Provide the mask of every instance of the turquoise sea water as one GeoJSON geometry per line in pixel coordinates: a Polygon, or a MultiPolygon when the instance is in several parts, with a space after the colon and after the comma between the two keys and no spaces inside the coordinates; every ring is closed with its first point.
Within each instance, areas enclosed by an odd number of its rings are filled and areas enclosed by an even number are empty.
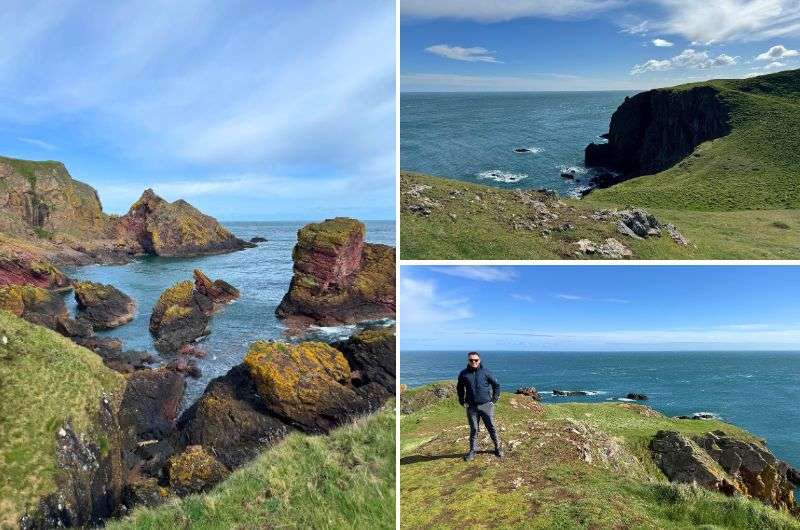
{"type": "MultiPolygon", "coordinates": [[[[553,403],[569,401],[598,402],[623,399],[628,392],[645,393],[649,398],[647,405],[667,415],[687,415],[696,412],[710,412],[767,440],[768,446],[776,456],[800,469],[800,352],[488,352],[483,352],[482,361],[498,378],[504,392],[513,392],[521,386],[532,386],[540,390],[544,402],[553,403]],[[548,394],[552,389],[591,391],[592,395],[584,397],[558,397],[548,394]]],[[[413,387],[440,380],[453,379],[465,365],[465,352],[441,352],[401,351],[401,382],[413,387]]]]}
{"type": "MultiPolygon", "coordinates": [[[[288,288],[292,273],[292,249],[296,241],[297,230],[306,222],[233,222],[224,224],[237,236],[246,240],[258,235],[269,239],[255,248],[233,253],[197,258],[143,258],[124,265],[95,265],[64,270],[72,278],[111,284],[136,299],[139,311],[133,321],[121,327],[97,334],[122,338],[124,349],[151,351],[158,360],[164,359],[155,352],[148,325],[153,306],[163,290],[179,281],[192,279],[192,272],[196,267],[202,270],[212,279],[221,278],[238,288],[241,293],[241,298],[224,308],[211,319],[211,334],[201,343],[209,355],[197,362],[204,375],[198,380],[187,378],[187,389],[184,404],[192,403],[201,393],[210,379],[222,375],[243,359],[249,345],[257,339],[279,339],[284,337],[284,327],[275,316],[274,311],[288,288]]],[[[367,241],[395,245],[395,221],[367,221],[367,241]]],[[[320,330],[321,334],[331,337],[352,332],[352,328],[343,327],[320,330]]],[[[74,299],[71,294],[66,297],[69,308],[74,311],[74,299]]]]}
{"type": "Polygon", "coordinates": [[[630,92],[607,92],[452,93],[401,93],[401,168],[457,179],[509,188],[550,188],[564,195],[574,195],[589,182],[583,165],[584,149],[588,143],[605,141],[597,136],[607,132],[611,115],[630,92]],[[571,167],[582,173],[577,181],[561,178],[561,171],[571,167]],[[520,154],[513,152],[517,148],[527,148],[534,152],[520,154]]]}

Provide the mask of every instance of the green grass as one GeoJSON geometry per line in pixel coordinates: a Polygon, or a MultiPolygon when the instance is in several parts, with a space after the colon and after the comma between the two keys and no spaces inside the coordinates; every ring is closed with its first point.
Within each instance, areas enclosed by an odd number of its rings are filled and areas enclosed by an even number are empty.
{"type": "MultiPolygon", "coordinates": [[[[507,449],[507,458],[500,460],[489,454],[479,453],[475,460],[466,464],[460,457],[467,448],[468,431],[463,410],[453,397],[440,402],[429,402],[410,414],[401,416],[401,527],[406,528],[450,528],[454,527],[563,529],[596,528],[637,528],[646,529],[723,528],[800,529],[800,520],[755,501],[669,483],[653,463],[647,448],[650,439],[660,428],[695,434],[719,429],[738,437],[755,440],[753,436],[725,422],[671,419],[639,405],[570,403],[537,407],[527,398],[504,394],[497,407],[496,418],[507,449]],[[590,463],[582,456],[584,450],[593,456],[590,463]]],[[[425,389],[412,389],[401,395],[401,400],[418,401],[416,395],[425,389]]],[[[484,435],[483,448],[491,445],[484,435]]]]}
{"type": "Polygon", "coordinates": [[[381,411],[335,431],[326,436],[310,436],[296,433],[237,471],[207,494],[190,496],[158,508],[135,509],[130,517],[109,523],[106,527],[113,530],[178,528],[189,529],[317,528],[358,528],[393,529],[395,525],[395,419],[393,402],[388,402],[381,411]]]}
{"type": "Polygon", "coordinates": [[[731,109],[731,134],[700,145],[694,153],[673,167],[654,175],[642,176],[590,194],[592,201],[616,204],[635,204],[642,207],[715,211],[796,209],[800,207],[800,139],[796,133],[800,128],[800,69],[741,80],[718,80],[681,86],[669,90],[681,90],[702,85],[709,85],[717,89],[721,98],[731,109]]]}
{"type": "Polygon", "coordinates": [[[55,491],[57,430],[69,419],[77,433],[92,432],[93,415],[98,410],[103,393],[113,394],[121,389],[124,381],[120,375],[105,367],[100,357],[52,331],[29,323],[5,311],[0,311],[0,337],[6,337],[7,344],[0,343],[0,527],[15,526],[26,506],[31,506],[42,496],[55,491]]]}
{"type": "Polygon", "coordinates": [[[595,211],[610,205],[590,199],[562,199],[564,207],[552,210],[560,214],[559,222],[569,222],[575,228],[564,232],[555,231],[545,236],[537,230],[515,230],[512,223],[529,215],[530,208],[521,202],[513,192],[498,188],[403,171],[401,175],[401,224],[400,229],[401,255],[402,259],[574,259],[574,242],[585,237],[599,243],[609,237],[615,238],[633,250],[635,259],[800,259],[800,210],[710,211],[649,209],[663,223],[672,222],[692,244],[688,246],[678,246],[667,236],[638,241],[619,234],[611,223],[599,223],[586,218],[595,211]],[[409,212],[408,206],[418,201],[406,193],[415,185],[431,186],[422,194],[440,204],[427,217],[409,212]],[[476,195],[483,197],[480,202],[473,200],[476,195]]]}

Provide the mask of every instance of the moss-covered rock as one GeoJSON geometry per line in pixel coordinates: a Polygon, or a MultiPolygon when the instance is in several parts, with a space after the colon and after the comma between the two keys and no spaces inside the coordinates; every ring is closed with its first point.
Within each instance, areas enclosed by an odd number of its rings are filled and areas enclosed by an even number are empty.
{"type": "Polygon", "coordinates": [[[121,456],[122,437],[115,421],[124,380],[120,375],[105,367],[98,356],[50,330],[28,323],[6,311],[0,311],[0,410],[0,527],[16,527],[23,515],[28,528],[48,528],[68,524],[76,526],[93,524],[110,515],[117,509],[123,483],[123,468],[121,456]]]}
{"type": "Polygon", "coordinates": [[[193,256],[222,253],[247,248],[254,245],[237,238],[213,218],[202,213],[183,199],[170,203],[155,194],[152,189],[147,189],[140,198],[131,207],[127,214],[121,217],[116,225],[118,237],[143,253],[162,256],[193,256]]]}
{"type": "Polygon", "coordinates": [[[74,293],[77,304],[77,317],[90,322],[95,329],[109,329],[117,327],[131,321],[134,317],[136,309],[136,304],[134,300],[113,286],[87,281],[81,281],[73,283],[74,293]]]}
{"type": "Polygon", "coordinates": [[[59,320],[68,318],[68,312],[62,296],[52,291],[29,285],[9,285],[0,288],[0,309],[4,309],[30,322],[55,330],[59,328],[59,320]]]}
{"type": "Polygon", "coordinates": [[[52,290],[67,290],[70,286],[70,280],[54,264],[23,255],[12,255],[4,256],[0,255],[0,285],[29,285],[52,290]]]}
{"type": "Polygon", "coordinates": [[[228,474],[227,468],[197,444],[186,448],[184,452],[171,458],[167,465],[170,487],[181,496],[192,493],[199,493],[207,490],[217,483],[223,480],[228,474]]]}
{"type": "Polygon", "coordinates": [[[392,246],[364,243],[365,226],[357,220],[345,218],[336,218],[308,225],[298,231],[298,241],[293,251],[294,273],[289,289],[276,310],[277,315],[292,324],[327,324],[349,323],[372,319],[395,318],[395,252],[392,246]]]}
{"type": "Polygon", "coordinates": [[[269,409],[280,417],[311,431],[326,431],[350,416],[369,410],[369,403],[355,392],[350,384],[351,370],[343,354],[329,345],[321,342],[305,342],[298,344],[259,341],[252,344],[244,361],[260,395],[269,409]]]}
{"type": "Polygon", "coordinates": [[[385,328],[369,329],[360,332],[346,340],[332,345],[342,352],[350,365],[353,374],[352,381],[358,392],[367,397],[382,401],[395,394],[396,376],[396,339],[394,326],[385,328]]]}

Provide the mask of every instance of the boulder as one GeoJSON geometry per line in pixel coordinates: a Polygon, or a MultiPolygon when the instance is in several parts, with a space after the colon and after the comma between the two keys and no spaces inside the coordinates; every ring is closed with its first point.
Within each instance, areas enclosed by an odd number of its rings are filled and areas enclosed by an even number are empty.
{"type": "Polygon", "coordinates": [[[371,410],[371,402],[358,394],[350,383],[351,371],[348,362],[342,353],[329,345],[321,342],[305,342],[298,344],[259,341],[252,344],[244,362],[256,386],[258,393],[263,399],[268,409],[281,418],[309,432],[325,432],[352,417],[371,410]]]}
{"type": "Polygon", "coordinates": [[[256,236],[249,239],[250,243],[255,243],[253,244],[265,242],[269,241],[265,238],[260,236],[256,236]]]}
{"type": "Polygon", "coordinates": [[[0,309],[4,309],[32,323],[54,330],[58,329],[60,319],[68,318],[68,312],[62,296],[52,291],[29,285],[7,285],[0,288],[0,309]]]}
{"type": "Polygon", "coordinates": [[[648,396],[644,394],[638,393],[628,393],[625,398],[638,401],[648,400],[648,396]]]}
{"type": "Polygon", "coordinates": [[[215,304],[225,304],[239,298],[240,294],[239,290],[230,284],[220,279],[212,281],[199,269],[195,269],[193,272],[195,283],[195,288],[196,292],[207,297],[215,304]]]}
{"type": "Polygon", "coordinates": [[[231,369],[228,373],[211,381],[201,397],[182,414],[178,423],[180,446],[199,445],[215,456],[228,468],[233,469],[256,457],[261,451],[283,439],[291,430],[287,424],[270,412],[258,394],[255,383],[250,376],[248,369],[243,363],[231,369]]]}
{"type": "Polygon", "coordinates": [[[113,286],[86,281],[78,281],[73,284],[75,299],[77,303],[76,315],[79,319],[87,321],[97,330],[112,329],[131,321],[134,317],[136,309],[136,304],[134,300],[113,286]]]}
{"type": "Polygon", "coordinates": [[[212,217],[205,215],[184,200],[180,200],[170,203],[155,194],[152,189],[147,189],[140,198],[116,224],[117,237],[136,252],[161,256],[195,256],[221,253],[239,250],[255,246],[236,237],[221,225],[212,217]]]}
{"type": "Polygon", "coordinates": [[[206,491],[219,482],[226,478],[229,473],[227,468],[201,447],[197,445],[187,446],[183,453],[170,457],[166,467],[170,488],[180,496],[206,491]]]}
{"type": "Polygon", "coordinates": [[[517,389],[515,393],[520,395],[524,395],[532,398],[537,401],[540,401],[540,396],[538,392],[535,388],[531,387],[522,387],[517,389]]]}
{"type": "Polygon", "coordinates": [[[332,345],[343,353],[353,373],[357,372],[358,379],[352,381],[358,392],[366,397],[373,396],[382,403],[385,399],[395,394],[396,376],[395,368],[396,362],[396,340],[394,328],[366,329],[346,340],[332,345]]]}
{"type": "Polygon", "coordinates": [[[736,487],[727,475],[713,459],[695,442],[685,435],[672,431],[658,431],[655,437],[651,440],[650,447],[655,462],[671,482],[694,484],[705,488],[722,492],[731,495],[736,491],[736,487]]]}
{"type": "Polygon", "coordinates": [[[200,377],[202,373],[195,359],[185,355],[178,355],[177,357],[171,360],[165,365],[165,369],[171,370],[188,376],[196,379],[200,377]]]}
{"type": "Polygon", "coordinates": [[[336,218],[308,225],[298,231],[298,241],[293,251],[294,273],[289,289],[276,310],[276,315],[292,324],[309,324],[330,325],[382,318],[395,318],[395,250],[391,246],[364,243],[365,227],[360,221],[347,218],[336,218]]]}
{"type": "Polygon", "coordinates": [[[631,250],[619,241],[613,238],[608,238],[597,248],[597,253],[604,258],[613,259],[619,259],[632,257],[633,254],[631,250]]]}
{"type": "Polygon", "coordinates": [[[65,336],[73,338],[88,338],[93,336],[94,332],[93,327],[90,323],[83,320],[77,320],[64,316],[59,316],[57,320],[56,331],[57,331],[65,336]]]}

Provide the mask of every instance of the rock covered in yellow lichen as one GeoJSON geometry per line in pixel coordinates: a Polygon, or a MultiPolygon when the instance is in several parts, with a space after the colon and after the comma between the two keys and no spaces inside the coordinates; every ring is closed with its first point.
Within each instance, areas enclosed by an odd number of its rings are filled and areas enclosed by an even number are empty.
{"type": "Polygon", "coordinates": [[[68,317],[68,312],[61,296],[51,291],[30,285],[9,285],[0,287],[0,309],[4,309],[17,316],[36,324],[42,325],[51,329],[57,329],[59,319],[68,317]]]}
{"type": "Polygon", "coordinates": [[[225,478],[229,474],[228,469],[200,446],[194,445],[187,447],[184,452],[171,457],[166,466],[169,479],[170,488],[180,495],[203,492],[225,478]]]}
{"type": "Polygon", "coordinates": [[[261,397],[272,412],[311,431],[326,430],[336,425],[346,418],[366,411],[370,404],[355,392],[350,383],[351,370],[342,353],[329,345],[321,342],[305,342],[298,344],[258,341],[252,345],[244,361],[261,397]]]}
{"type": "Polygon", "coordinates": [[[74,294],[77,304],[77,316],[81,319],[90,322],[95,329],[109,329],[117,327],[131,321],[135,316],[136,304],[134,300],[113,286],[87,281],[79,281],[74,283],[74,294]]]}

